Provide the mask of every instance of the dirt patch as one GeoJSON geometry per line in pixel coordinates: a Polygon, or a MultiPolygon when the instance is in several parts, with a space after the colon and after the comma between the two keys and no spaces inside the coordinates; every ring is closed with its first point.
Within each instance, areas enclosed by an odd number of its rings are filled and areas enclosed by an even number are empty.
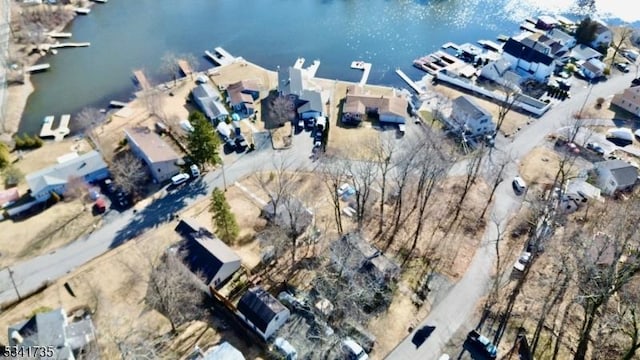
{"type": "MultiPolygon", "coordinates": [[[[560,166],[561,157],[557,152],[550,148],[545,146],[541,146],[535,148],[530,152],[521,160],[519,168],[519,174],[528,185],[540,184],[551,184],[553,183],[560,166]]],[[[577,171],[576,167],[572,167],[570,173],[575,175],[577,171]]]]}

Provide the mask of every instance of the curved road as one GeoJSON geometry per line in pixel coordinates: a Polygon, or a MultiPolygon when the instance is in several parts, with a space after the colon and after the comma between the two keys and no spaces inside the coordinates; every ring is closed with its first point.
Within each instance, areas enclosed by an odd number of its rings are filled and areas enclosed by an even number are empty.
{"type": "MultiPolygon", "coordinates": [[[[471,330],[476,326],[471,321],[474,317],[479,301],[486,294],[494,267],[495,252],[493,243],[498,233],[493,221],[489,220],[480,246],[473,258],[466,273],[433,309],[427,317],[415,329],[428,325],[437,327],[429,337],[421,346],[416,348],[412,341],[415,331],[409,334],[385,359],[389,360],[436,360],[442,354],[442,350],[459,329],[471,330]]],[[[536,146],[543,142],[545,137],[560,127],[568,124],[574,113],[580,110],[587,98],[587,106],[599,97],[607,97],[629,87],[634,75],[630,73],[614,76],[606,82],[594,84],[589,95],[589,88],[581,81],[575,83],[572,89],[572,98],[556,105],[543,116],[517,133],[513,139],[498,138],[493,156],[501,157],[508,156],[515,162],[505,168],[504,177],[507,181],[502,182],[496,190],[491,218],[498,219],[503,226],[511,214],[515,213],[520,201],[513,193],[510,179],[517,174],[517,166],[522,158],[536,146]]]]}

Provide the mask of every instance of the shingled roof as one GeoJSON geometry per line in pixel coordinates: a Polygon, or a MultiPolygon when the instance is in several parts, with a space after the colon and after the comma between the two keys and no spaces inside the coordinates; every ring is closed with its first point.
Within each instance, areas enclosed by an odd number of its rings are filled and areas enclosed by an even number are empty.
{"type": "Polygon", "coordinates": [[[548,51],[549,47],[541,43],[526,38],[521,41],[520,42],[510,37],[503,47],[503,52],[520,59],[532,63],[541,63],[547,65],[551,65],[554,60],[551,56],[545,54],[545,50],[548,51]]]}

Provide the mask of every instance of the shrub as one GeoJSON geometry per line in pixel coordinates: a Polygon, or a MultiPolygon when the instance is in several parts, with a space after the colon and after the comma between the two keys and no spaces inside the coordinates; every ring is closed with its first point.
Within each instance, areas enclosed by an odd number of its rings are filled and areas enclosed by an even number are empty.
{"type": "Polygon", "coordinates": [[[10,187],[18,185],[24,178],[24,175],[21,170],[16,167],[12,165],[7,166],[2,173],[6,187],[10,187]]]}
{"type": "Polygon", "coordinates": [[[4,143],[0,143],[0,170],[8,165],[9,165],[10,161],[9,149],[8,148],[4,143]]]}
{"type": "Polygon", "coordinates": [[[603,72],[605,76],[609,76],[611,72],[611,70],[608,66],[607,68],[605,68],[603,72]]]}
{"type": "Polygon", "coordinates": [[[25,133],[21,136],[16,136],[14,140],[15,140],[15,147],[17,150],[30,149],[38,148],[42,146],[44,142],[40,138],[36,136],[32,137],[25,133]]]}

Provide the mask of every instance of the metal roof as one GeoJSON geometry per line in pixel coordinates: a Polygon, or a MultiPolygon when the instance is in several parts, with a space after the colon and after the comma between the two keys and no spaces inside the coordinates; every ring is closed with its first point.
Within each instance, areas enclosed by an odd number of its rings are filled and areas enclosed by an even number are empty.
{"type": "Polygon", "coordinates": [[[241,313],[252,323],[264,333],[272,319],[278,314],[288,309],[274,297],[263,289],[262,287],[257,286],[250,289],[243,295],[238,304],[237,309],[241,313]]]}

